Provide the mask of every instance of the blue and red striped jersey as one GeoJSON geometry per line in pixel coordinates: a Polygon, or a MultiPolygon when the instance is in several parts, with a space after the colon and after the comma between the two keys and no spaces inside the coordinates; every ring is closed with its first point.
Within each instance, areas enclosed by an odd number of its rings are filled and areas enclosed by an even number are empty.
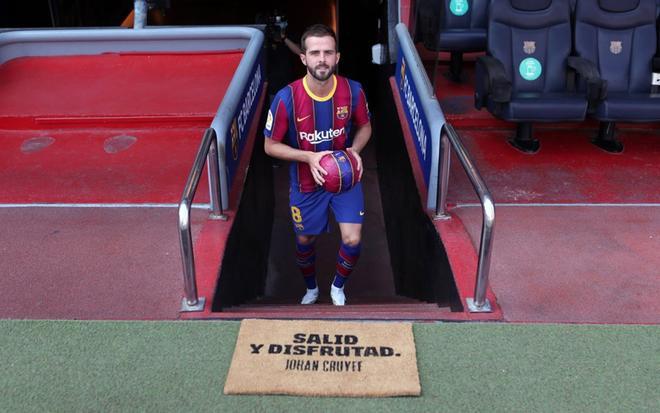
{"type": "MultiPolygon", "coordinates": [[[[295,81],[279,91],[274,98],[269,111],[264,131],[266,137],[285,143],[294,148],[309,151],[339,150],[352,146],[351,126],[360,127],[369,122],[370,116],[364,92],[359,83],[343,77],[333,75],[333,90],[325,97],[315,96],[307,86],[304,78],[295,81]]],[[[293,162],[290,167],[290,181],[292,188],[297,188],[299,192],[310,192],[320,188],[315,182],[308,165],[304,163],[293,162]]]]}

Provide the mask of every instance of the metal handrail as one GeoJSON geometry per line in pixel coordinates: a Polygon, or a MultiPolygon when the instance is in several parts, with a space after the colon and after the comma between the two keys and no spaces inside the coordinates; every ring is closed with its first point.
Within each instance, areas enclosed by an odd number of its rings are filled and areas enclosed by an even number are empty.
{"type": "Polygon", "coordinates": [[[438,201],[436,205],[436,219],[447,219],[449,216],[446,209],[446,204],[449,176],[449,168],[451,149],[453,147],[481,202],[483,216],[479,250],[479,255],[477,273],[477,278],[474,291],[474,298],[466,298],[469,312],[492,312],[492,307],[486,296],[490,267],[495,219],[495,205],[490,192],[454,128],[449,123],[445,123],[441,137],[441,173],[438,185],[438,201]]]}
{"type": "Polygon", "coordinates": [[[147,23],[148,6],[146,0],[134,0],[134,29],[142,29],[146,27],[147,23]]]}
{"type": "Polygon", "coordinates": [[[192,202],[196,192],[204,165],[208,158],[209,172],[209,180],[211,199],[211,218],[225,220],[227,219],[223,212],[220,196],[218,165],[217,137],[214,128],[208,128],[204,134],[192,168],[186,182],[178,210],[179,218],[179,237],[183,269],[185,297],[182,298],[181,311],[186,312],[203,311],[205,303],[205,297],[198,297],[196,279],[196,273],[190,219],[192,202]]]}

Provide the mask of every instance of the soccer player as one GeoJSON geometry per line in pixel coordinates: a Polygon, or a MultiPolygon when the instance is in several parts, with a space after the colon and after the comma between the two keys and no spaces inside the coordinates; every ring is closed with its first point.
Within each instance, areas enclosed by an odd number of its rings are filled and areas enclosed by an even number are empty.
{"type": "Polygon", "coordinates": [[[290,208],[296,239],[296,259],[305,281],[307,290],[300,304],[313,304],[318,300],[319,291],[316,279],[315,256],[315,242],[318,235],[329,230],[328,221],[328,210],[332,211],[341,231],[341,243],[338,254],[335,274],[330,293],[334,305],[345,305],[344,284],[354,268],[360,254],[362,224],[364,216],[364,203],[361,184],[339,194],[327,193],[321,186],[327,173],[320,165],[320,158],[334,150],[346,150],[352,153],[358,161],[358,174],[362,175],[362,161],[359,154],[371,137],[370,116],[365,95],[360,84],[335,74],[340,57],[336,47],[336,36],[332,29],[323,25],[313,25],[306,29],[301,38],[301,60],[307,70],[306,75],[280,90],[276,95],[271,105],[265,127],[265,152],[275,158],[290,161],[290,208]]]}

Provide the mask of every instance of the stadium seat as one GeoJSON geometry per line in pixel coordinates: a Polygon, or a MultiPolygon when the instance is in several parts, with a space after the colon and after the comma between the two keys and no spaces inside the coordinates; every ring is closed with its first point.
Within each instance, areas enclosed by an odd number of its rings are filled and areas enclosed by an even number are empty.
{"type": "Polygon", "coordinates": [[[606,150],[619,153],[624,147],[614,136],[615,121],[640,122],[660,121],[660,94],[654,93],[652,82],[653,72],[660,72],[660,63],[657,58],[656,0],[578,0],[575,18],[575,50],[577,55],[591,62],[596,66],[601,78],[607,82],[607,95],[590,111],[592,116],[600,121],[599,133],[594,143],[606,150]]]}
{"type": "Polygon", "coordinates": [[[567,78],[571,70],[579,70],[583,78],[589,80],[591,88],[600,94],[602,89],[595,73],[576,59],[569,59],[572,48],[571,13],[569,0],[493,0],[490,8],[488,28],[487,56],[479,57],[476,64],[475,105],[477,109],[486,108],[496,117],[517,123],[516,136],[509,142],[515,147],[525,152],[532,153],[538,151],[539,143],[532,135],[532,122],[580,121],[585,118],[588,104],[586,96],[571,89],[567,78]]]}
{"type": "Polygon", "coordinates": [[[416,39],[421,40],[426,48],[432,51],[450,52],[450,78],[456,82],[461,80],[463,53],[485,51],[486,45],[488,4],[491,0],[418,0],[416,12],[417,22],[416,39]]]}

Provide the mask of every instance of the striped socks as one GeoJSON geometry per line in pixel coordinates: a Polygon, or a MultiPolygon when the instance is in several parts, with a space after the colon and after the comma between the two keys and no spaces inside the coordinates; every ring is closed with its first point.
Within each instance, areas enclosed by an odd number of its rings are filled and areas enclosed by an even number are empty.
{"type": "Polygon", "coordinates": [[[335,278],[334,277],[333,285],[338,288],[343,288],[344,284],[351,273],[360,256],[361,244],[357,244],[356,246],[349,246],[343,243],[342,243],[340,247],[337,259],[335,278]]]}
{"type": "Polygon", "coordinates": [[[301,244],[296,240],[296,262],[303,276],[308,289],[313,289],[317,288],[315,264],[316,255],[315,252],[315,242],[305,245],[301,244]]]}

